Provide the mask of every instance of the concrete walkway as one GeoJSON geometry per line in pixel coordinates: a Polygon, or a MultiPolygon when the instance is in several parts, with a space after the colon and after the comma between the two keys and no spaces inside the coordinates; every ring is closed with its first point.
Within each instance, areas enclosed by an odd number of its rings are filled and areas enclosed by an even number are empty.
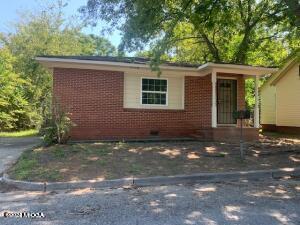
{"type": "Polygon", "coordinates": [[[2,174],[10,165],[16,161],[23,151],[36,145],[40,143],[41,139],[38,137],[27,137],[25,138],[0,138],[0,174],[2,174]]]}

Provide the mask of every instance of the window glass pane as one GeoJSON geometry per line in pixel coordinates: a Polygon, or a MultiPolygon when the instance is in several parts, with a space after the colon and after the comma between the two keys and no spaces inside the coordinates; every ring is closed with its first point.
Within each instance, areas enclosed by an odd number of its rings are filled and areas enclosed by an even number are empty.
{"type": "Polygon", "coordinates": [[[161,91],[166,92],[167,90],[167,85],[162,85],[161,87],[161,91]]]}
{"type": "Polygon", "coordinates": [[[149,94],[149,98],[154,99],[155,97],[155,93],[149,93],[148,96],[149,94]]]}
{"type": "Polygon", "coordinates": [[[157,79],[149,79],[145,78],[143,79],[142,80],[142,104],[149,104],[162,105],[166,105],[166,93],[160,93],[163,92],[167,92],[167,80],[157,79]]]}
{"type": "Polygon", "coordinates": [[[159,85],[155,85],[155,91],[161,91],[160,85],[158,84],[159,85]]]}
{"type": "Polygon", "coordinates": [[[149,83],[149,85],[150,85],[154,86],[155,84],[155,80],[153,79],[148,79],[149,83]]]}
{"type": "Polygon", "coordinates": [[[142,82],[143,85],[148,85],[148,83],[149,79],[143,79],[142,82]]]}
{"type": "Polygon", "coordinates": [[[155,86],[153,85],[149,85],[149,86],[148,90],[151,91],[155,91],[155,87],[154,89],[155,86]]]}
{"type": "Polygon", "coordinates": [[[142,90],[145,91],[149,90],[148,89],[148,85],[143,84],[142,86],[142,90]]]}
{"type": "Polygon", "coordinates": [[[161,97],[161,104],[166,105],[166,94],[162,94],[161,97]]]}
{"type": "Polygon", "coordinates": [[[166,94],[160,93],[143,93],[142,96],[142,103],[145,104],[150,104],[165,105],[166,103],[166,94]]]}
{"type": "Polygon", "coordinates": [[[159,94],[155,94],[154,99],[154,104],[160,104],[159,99],[159,94]]]}
{"type": "Polygon", "coordinates": [[[155,104],[155,100],[153,95],[152,96],[152,93],[148,99],[148,104],[155,104]]]}
{"type": "Polygon", "coordinates": [[[148,103],[149,95],[148,97],[149,93],[143,93],[142,98],[142,103],[145,104],[150,104],[148,103]]]}
{"type": "Polygon", "coordinates": [[[146,79],[146,78],[142,80],[142,90],[145,91],[149,91],[166,92],[167,90],[167,82],[166,80],[156,79],[146,79]]]}

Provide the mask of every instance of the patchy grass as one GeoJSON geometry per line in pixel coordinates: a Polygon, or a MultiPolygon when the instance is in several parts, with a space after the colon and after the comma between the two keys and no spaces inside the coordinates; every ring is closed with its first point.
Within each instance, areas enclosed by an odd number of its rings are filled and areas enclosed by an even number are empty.
{"type": "Polygon", "coordinates": [[[39,130],[31,129],[29,130],[20,131],[10,132],[0,132],[0,137],[24,137],[37,136],[39,132],[37,131],[39,130]]]}
{"type": "Polygon", "coordinates": [[[48,168],[43,166],[38,160],[38,156],[39,156],[38,152],[32,151],[33,150],[29,150],[25,152],[24,152],[15,165],[11,170],[11,174],[12,173],[14,178],[18,180],[28,180],[32,181],[39,180],[44,180],[53,181],[58,180],[61,178],[58,170],[56,170],[53,168],[48,168]]]}
{"type": "Polygon", "coordinates": [[[25,180],[30,178],[32,176],[32,172],[38,164],[36,159],[34,158],[30,159],[26,157],[22,157],[17,165],[14,169],[14,174],[16,179],[20,179],[21,180],[25,179],[25,180]]]}
{"type": "Polygon", "coordinates": [[[13,178],[23,180],[46,181],[62,181],[96,179],[113,179],[132,176],[140,177],[196,173],[203,172],[219,172],[241,170],[268,169],[282,167],[287,167],[300,166],[300,138],[290,137],[269,137],[264,134],[259,142],[247,143],[246,161],[242,161],[239,157],[239,144],[223,142],[151,142],[112,143],[103,142],[67,145],[56,145],[49,147],[40,147],[30,151],[25,152],[16,164],[11,168],[9,173],[13,178]]]}

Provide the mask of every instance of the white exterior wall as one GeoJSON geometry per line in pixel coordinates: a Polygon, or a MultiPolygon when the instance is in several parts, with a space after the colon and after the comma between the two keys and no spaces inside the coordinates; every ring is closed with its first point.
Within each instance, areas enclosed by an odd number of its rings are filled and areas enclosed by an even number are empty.
{"type": "Polygon", "coordinates": [[[141,78],[158,78],[156,73],[154,73],[148,70],[137,70],[135,71],[125,71],[124,76],[124,108],[129,108],[144,109],[142,108],[151,109],[168,109],[179,110],[184,109],[184,76],[176,74],[171,72],[167,73],[163,73],[159,78],[163,79],[167,79],[168,84],[167,91],[167,105],[141,105],[141,78]]]}
{"type": "Polygon", "coordinates": [[[277,107],[276,124],[278,126],[293,126],[300,127],[300,83],[299,68],[299,64],[295,64],[287,73],[285,76],[280,79],[276,85],[276,103],[277,107]]]}
{"type": "Polygon", "coordinates": [[[266,84],[266,86],[262,88],[260,92],[261,96],[261,124],[276,124],[276,88],[273,86],[268,85],[270,84],[266,84]]]}

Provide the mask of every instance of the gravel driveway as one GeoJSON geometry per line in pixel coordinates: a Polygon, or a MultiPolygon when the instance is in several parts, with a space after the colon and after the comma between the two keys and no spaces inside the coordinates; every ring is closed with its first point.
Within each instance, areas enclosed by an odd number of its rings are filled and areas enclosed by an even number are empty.
{"type": "Polygon", "coordinates": [[[4,172],[11,164],[15,162],[21,154],[23,151],[36,145],[41,141],[39,137],[27,137],[25,138],[0,138],[0,174],[4,172]]]}
{"type": "Polygon", "coordinates": [[[45,193],[39,192],[18,192],[0,193],[0,221],[1,225],[14,224],[83,224],[90,225],[94,224],[109,225],[116,224],[125,225],[182,225],[197,224],[216,225],[237,224],[258,225],[300,224],[300,181],[265,181],[263,182],[219,183],[203,185],[192,185],[150,187],[138,189],[93,190],[87,189],[74,191],[45,193]],[[16,212],[28,211],[33,212],[44,212],[45,219],[11,218],[1,218],[5,211],[16,212]]]}

